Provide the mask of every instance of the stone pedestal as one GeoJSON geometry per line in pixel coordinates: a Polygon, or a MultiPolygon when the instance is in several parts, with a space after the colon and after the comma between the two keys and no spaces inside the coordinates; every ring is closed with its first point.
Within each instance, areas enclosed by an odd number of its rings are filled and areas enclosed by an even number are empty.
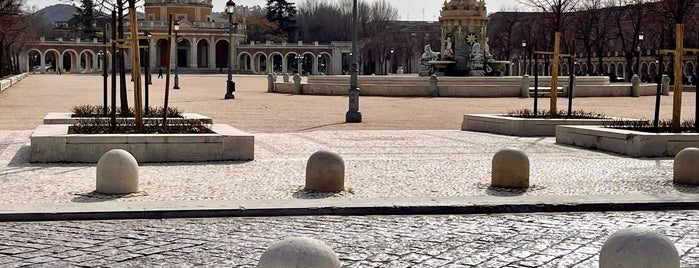
{"type": "Polygon", "coordinates": [[[631,95],[633,97],[640,97],[640,80],[639,76],[634,74],[632,78],[631,79],[632,86],[631,95]]]}

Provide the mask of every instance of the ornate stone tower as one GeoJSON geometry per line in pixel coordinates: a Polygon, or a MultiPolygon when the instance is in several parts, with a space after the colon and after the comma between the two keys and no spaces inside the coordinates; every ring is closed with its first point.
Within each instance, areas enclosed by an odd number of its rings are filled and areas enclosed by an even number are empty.
{"type": "MultiPolygon", "coordinates": [[[[452,49],[453,59],[456,63],[454,70],[463,72],[469,69],[471,49],[474,43],[485,44],[487,24],[489,20],[484,0],[451,0],[448,2],[445,0],[440,18],[442,43],[441,49],[442,55],[445,55],[445,50],[452,49]]],[[[447,50],[447,55],[451,52],[447,50]]]]}
{"type": "Polygon", "coordinates": [[[149,21],[167,21],[167,16],[171,13],[175,14],[175,20],[180,21],[185,20],[191,22],[211,22],[212,20],[211,15],[213,6],[212,4],[212,0],[145,0],[146,20],[149,21]]]}

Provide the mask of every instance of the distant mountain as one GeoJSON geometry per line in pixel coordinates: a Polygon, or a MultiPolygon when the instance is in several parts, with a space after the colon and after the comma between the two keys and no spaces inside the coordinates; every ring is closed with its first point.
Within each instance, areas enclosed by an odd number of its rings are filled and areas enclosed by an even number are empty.
{"type": "Polygon", "coordinates": [[[73,18],[74,14],[77,12],[77,8],[71,5],[63,4],[59,4],[55,5],[49,6],[36,12],[35,15],[40,17],[46,25],[53,27],[55,22],[60,21],[67,21],[73,18]]]}

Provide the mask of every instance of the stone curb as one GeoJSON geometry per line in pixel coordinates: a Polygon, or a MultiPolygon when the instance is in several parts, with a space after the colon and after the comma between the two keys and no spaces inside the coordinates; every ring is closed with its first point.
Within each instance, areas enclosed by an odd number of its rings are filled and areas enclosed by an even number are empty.
{"type": "Polygon", "coordinates": [[[237,217],[313,216],[326,215],[357,216],[374,215],[423,215],[466,214],[571,212],[694,210],[699,209],[699,194],[669,194],[647,195],[643,194],[625,195],[548,196],[526,196],[506,197],[484,196],[440,198],[397,198],[375,199],[315,199],[228,201],[181,201],[135,202],[74,203],[52,204],[9,204],[0,209],[0,222],[23,221],[66,221],[89,220],[188,218],[237,217]]]}

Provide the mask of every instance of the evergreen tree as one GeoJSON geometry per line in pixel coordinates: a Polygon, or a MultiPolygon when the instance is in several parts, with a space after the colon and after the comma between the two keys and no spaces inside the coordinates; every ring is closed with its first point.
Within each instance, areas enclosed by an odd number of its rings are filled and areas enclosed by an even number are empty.
{"type": "Polygon", "coordinates": [[[96,14],[93,0],[81,0],[81,7],[78,7],[76,12],[77,12],[74,16],[78,21],[78,27],[82,30],[81,34],[81,38],[86,39],[91,39],[97,37],[96,20],[96,14]]]}

